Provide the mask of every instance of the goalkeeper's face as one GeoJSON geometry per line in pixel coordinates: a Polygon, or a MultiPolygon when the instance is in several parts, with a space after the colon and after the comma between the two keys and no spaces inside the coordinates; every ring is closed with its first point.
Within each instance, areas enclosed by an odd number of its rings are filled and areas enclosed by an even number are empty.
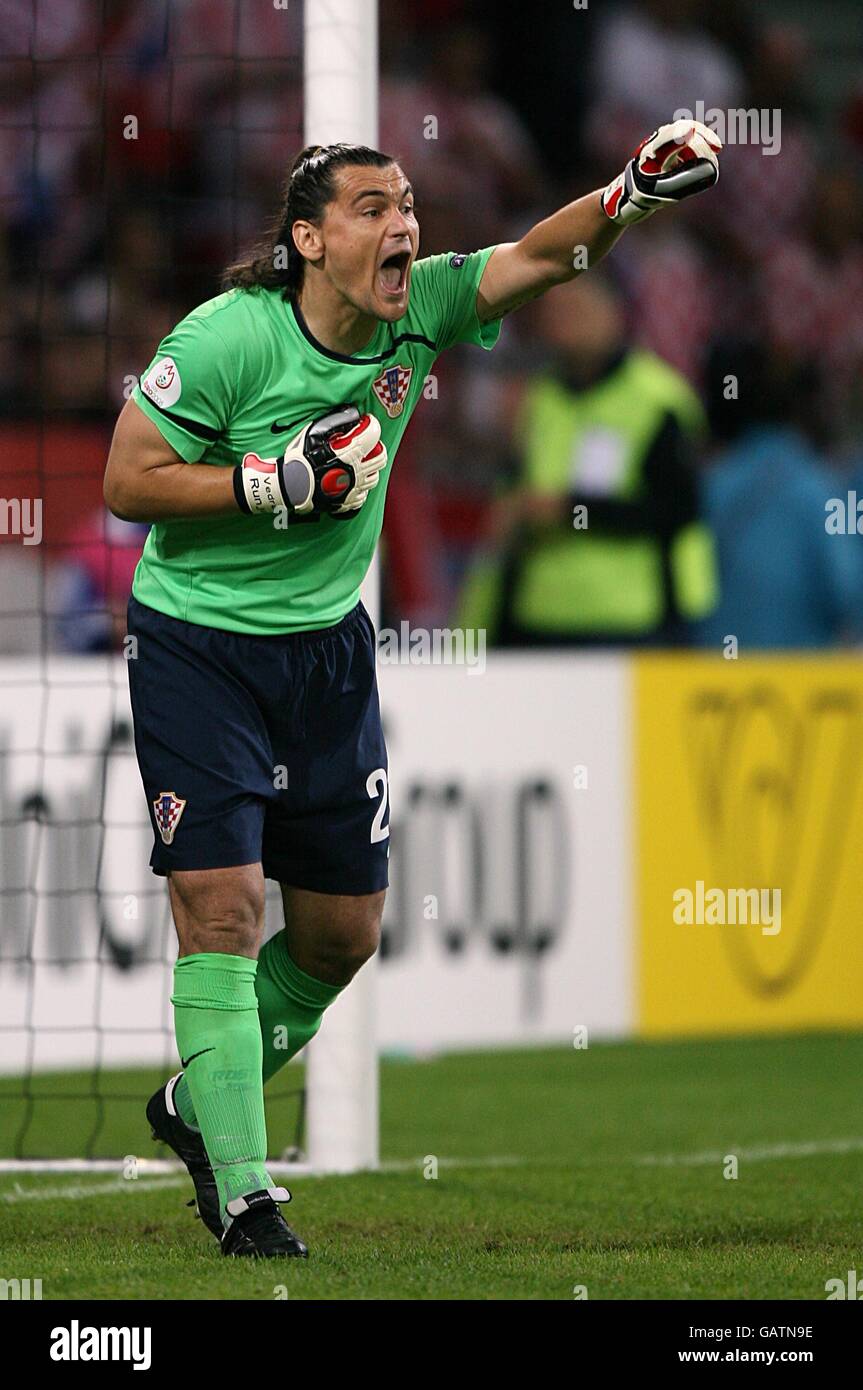
{"type": "Polygon", "coordinates": [[[403,317],[408,307],[411,270],[418,251],[419,235],[412,189],[398,164],[380,168],[372,166],[347,166],[338,171],[338,190],[336,198],[328,204],[319,229],[323,255],[319,263],[336,290],[357,310],[380,320],[395,321],[403,317]]]}

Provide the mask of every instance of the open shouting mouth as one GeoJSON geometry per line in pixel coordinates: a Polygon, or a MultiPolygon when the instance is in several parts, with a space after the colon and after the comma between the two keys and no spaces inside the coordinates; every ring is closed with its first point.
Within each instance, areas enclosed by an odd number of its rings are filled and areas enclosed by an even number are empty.
{"type": "Polygon", "coordinates": [[[389,254],[379,265],[377,275],[378,284],[381,291],[386,298],[397,299],[403,295],[406,289],[408,272],[411,260],[411,254],[409,250],[403,250],[389,254]]]}

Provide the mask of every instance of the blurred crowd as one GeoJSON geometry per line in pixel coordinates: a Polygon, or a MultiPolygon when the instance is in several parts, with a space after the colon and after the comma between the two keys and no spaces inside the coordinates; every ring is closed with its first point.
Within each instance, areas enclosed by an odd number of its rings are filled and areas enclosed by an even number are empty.
{"type": "MultiPolygon", "coordinates": [[[[861,640],[863,536],[830,534],[824,523],[829,499],[863,492],[863,94],[850,77],[825,103],[826,30],[854,32],[852,0],[825,0],[804,28],[784,21],[780,4],[701,6],[693,0],[590,0],[590,5],[501,6],[491,0],[380,0],[380,141],[415,183],[424,254],[516,240],[535,220],[616,175],[640,138],[679,110],[762,112],[747,141],[727,143],[717,189],[628,233],[602,268],[508,318],[494,354],[461,347],[441,358],[399,453],[386,507],[383,624],[482,623],[498,645],[692,643],[720,646],[729,634],[748,646],[828,646],[861,640]]],[[[0,421],[64,421],[110,427],[129,386],[165,333],[196,304],[218,292],[220,269],[260,232],[279,202],[276,177],[302,142],[302,4],[254,0],[0,0],[0,421]]],[[[49,553],[50,643],[68,651],[111,647],[122,628],[122,602],[142,533],[92,510],[49,553]]]]}

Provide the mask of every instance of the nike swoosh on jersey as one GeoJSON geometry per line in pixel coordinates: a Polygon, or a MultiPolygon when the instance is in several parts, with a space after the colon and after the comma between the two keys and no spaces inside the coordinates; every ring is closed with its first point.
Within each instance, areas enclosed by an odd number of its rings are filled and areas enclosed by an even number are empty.
{"type": "Polygon", "coordinates": [[[281,425],[277,422],[274,422],[271,426],[271,432],[276,433],[288,432],[292,427],[291,425],[281,425]]]}

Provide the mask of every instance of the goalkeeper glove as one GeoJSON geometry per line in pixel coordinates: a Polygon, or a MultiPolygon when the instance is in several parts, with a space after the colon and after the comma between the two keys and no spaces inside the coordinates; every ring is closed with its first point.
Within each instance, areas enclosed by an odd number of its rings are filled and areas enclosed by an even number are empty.
{"type": "Polygon", "coordinates": [[[303,428],[279,459],[262,459],[253,453],[245,454],[242,464],[235,466],[233,478],[235,498],[240,509],[249,514],[270,513],[282,510],[301,515],[325,513],[345,519],[355,515],[365,502],[369,491],[376,486],[387,459],[379,422],[373,415],[359,413],[354,405],[344,404],[303,428]]]}
{"type": "Polygon", "coordinates": [[[662,126],[640,143],[623,172],[608,185],[601,195],[602,207],[610,219],[618,224],[629,225],[644,219],[663,206],[671,206],[714,185],[719,177],[717,153],[723,146],[719,138],[701,122],[683,119],[662,126]]]}

